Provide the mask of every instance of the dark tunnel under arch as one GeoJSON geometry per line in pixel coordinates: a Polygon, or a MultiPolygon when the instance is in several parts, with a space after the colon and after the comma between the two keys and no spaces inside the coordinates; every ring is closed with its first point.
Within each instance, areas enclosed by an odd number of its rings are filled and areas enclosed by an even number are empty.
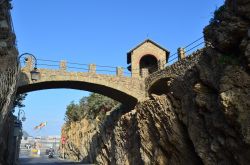
{"type": "Polygon", "coordinates": [[[151,85],[148,90],[149,95],[154,94],[160,95],[169,93],[170,91],[169,87],[169,83],[171,79],[172,78],[168,77],[166,78],[162,78],[158,80],[151,85]]]}

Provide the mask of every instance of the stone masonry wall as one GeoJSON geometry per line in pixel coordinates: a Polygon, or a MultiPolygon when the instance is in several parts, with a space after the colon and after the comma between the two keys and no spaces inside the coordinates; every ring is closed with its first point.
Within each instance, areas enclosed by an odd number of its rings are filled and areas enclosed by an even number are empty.
{"type": "Polygon", "coordinates": [[[135,77],[140,77],[140,61],[143,56],[148,55],[153,55],[157,60],[162,62],[162,64],[163,66],[166,62],[166,52],[150,42],[146,42],[140,46],[132,52],[131,58],[132,76],[135,77]]]}
{"type": "Polygon", "coordinates": [[[145,87],[147,91],[148,91],[151,86],[159,80],[165,78],[175,79],[176,78],[182,76],[190,69],[196,64],[197,64],[200,59],[200,56],[203,55],[203,49],[199,50],[198,50],[185,58],[180,60],[173,64],[169,66],[168,66],[164,69],[153,73],[145,79],[145,87]]]}

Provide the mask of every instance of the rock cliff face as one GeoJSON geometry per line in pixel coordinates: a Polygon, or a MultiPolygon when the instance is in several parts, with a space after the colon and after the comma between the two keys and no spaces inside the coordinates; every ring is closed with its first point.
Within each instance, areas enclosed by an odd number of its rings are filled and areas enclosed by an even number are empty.
{"type": "Polygon", "coordinates": [[[18,54],[15,43],[15,36],[12,25],[10,12],[11,6],[10,1],[1,1],[0,4],[0,165],[4,165],[13,164],[16,158],[14,153],[15,147],[13,143],[14,139],[13,133],[14,119],[10,113],[13,106],[13,101],[15,97],[17,81],[18,77],[19,71],[17,64],[17,56],[18,54]]]}
{"type": "MultiPolygon", "coordinates": [[[[69,139],[65,152],[69,157],[89,163],[108,164],[226,164],[249,164],[250,160],[250,78],[249,74],[250,70],[250,0],[227,0],[224,6],[215,12],[215,17],[211,20],[211,24],[204,29],[205,40],[208,46],[199,52],[199,54],[190,58],[197,58],[196,62],[181,74],[174,78],[167,78],[169,75],[160,75],[163,81],[161,89],[166,89],[159,93],[159,90],[151,90],[148,100],[137,104],[134,110],[129,110],[125,107],[121,107],[116,110],[111,112],[103,123],[95,124],[91,124],[84,120],[68,129],[64,128],[63,132],[69,139]]],[[[179,61],[178,65],[166,69],[174,69],[181,70],[185,61],[179,61]]]]}
{"type": "Polygon", "coordinates": [[[65,157],[75,160],[81,161],[85,163],[90,163],[97,162],[101,164],[116,164],[114,163],[121,164],[127,163],[136,164],[137,162],[141,162],[139,147],[140,142],[139,137],[137,134],[137,122],[135,112],[134,110],[130,112],[127,111],[128,108],[124,106],[120,106],[112,111],[108,114],[106,119],[101,123],[97,121],[91,121],[84,119],[78,123],[73,123],[68,127],[64,126],[62,130],[62,136],[65,136],[67,139],[67,143],[60,146],[61,156],[63,155],[63,150],[65,151],[64,153],[65,157]]]}

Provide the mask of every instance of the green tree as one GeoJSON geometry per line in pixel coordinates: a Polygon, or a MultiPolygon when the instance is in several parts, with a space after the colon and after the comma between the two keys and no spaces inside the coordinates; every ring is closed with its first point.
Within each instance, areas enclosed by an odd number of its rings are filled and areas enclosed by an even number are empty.
{"type": "Polygon", "coordinates": [[[65,116],[65,121],[69,123],[72,122],[79,121],[80,119],[79,113],[79,109],[80,109],[78,104],[76,104],[72,101],[67,107],[66,110],[67,108],[65,116]]]}
{"type": "Polygon", "coordinates": [[[88,102],[87,101],[88,97],[84,97],[80,99],[79,104],[79,112],[80,110],[79,114],[81,117],[82,118],[86,117],[86,116],[88,113],[89,107],[88,106],[88,102]]]}
{"type": "Polygon", "coordinates": [[[87,101],[89,109],[88,117],[89,115],[90,119],[92,119],[96,118],[96,117],[101,115],[102,116],[106,114],[106,112],[111,110],[117,103],[115,100],[114,102],[114,100],[102,95],[94,93],[93,93],[88,97],[87,101]]]}
{"type": "Polygon", "coordinates": [[[65,115],[65,119],[66,123],[75,122],[75,121],[79,121],[83,118],[87,118],[91,120],[95,119],[98,115],[102,120],[105,116],[107,111],[110,111],[117,103],[117,102],[105,96],[99,94],[93,93],[89,95],[91,96],[81,98],[78,104],[76,104],[73,102],[70,103],[67,107],[67,109],[65,115]]]}

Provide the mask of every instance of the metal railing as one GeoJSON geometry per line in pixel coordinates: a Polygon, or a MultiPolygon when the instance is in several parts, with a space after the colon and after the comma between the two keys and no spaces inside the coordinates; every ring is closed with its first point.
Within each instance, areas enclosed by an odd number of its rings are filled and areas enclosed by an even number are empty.
{"type": "MultiPolygon", "coordinates": [[[[130,77],[131,76],[131,72],[134,71],[133,74],[141,74],[141,69],[133,69],[130,71],[125,67],[120,67],[104,65],[91,64],[72,62],[68,62],[63,60],[59,61],[60,60],[54,60],[42,59],[38,58],[37,61],[37,67],[39,68],[54,69],[59,69],[71,72],[87,72],[99,74],[104,74],[120,76],[119,75],[130,77]]],[[[184,50],[187,49],[185,52],[191,54],[192,49],[193,51],[198,50],[195,48],[198,48],[204,45],[203,37],[200,37],[183,48],[184,50]]],[[[177,61],[178,61],[179,56],[177,51],[169,56],[168,62],[165,65],[165,67],[171,65],[177,61]]],[[[24,61],[21,60],[21,63],[24,64],[24,61]]]]}

